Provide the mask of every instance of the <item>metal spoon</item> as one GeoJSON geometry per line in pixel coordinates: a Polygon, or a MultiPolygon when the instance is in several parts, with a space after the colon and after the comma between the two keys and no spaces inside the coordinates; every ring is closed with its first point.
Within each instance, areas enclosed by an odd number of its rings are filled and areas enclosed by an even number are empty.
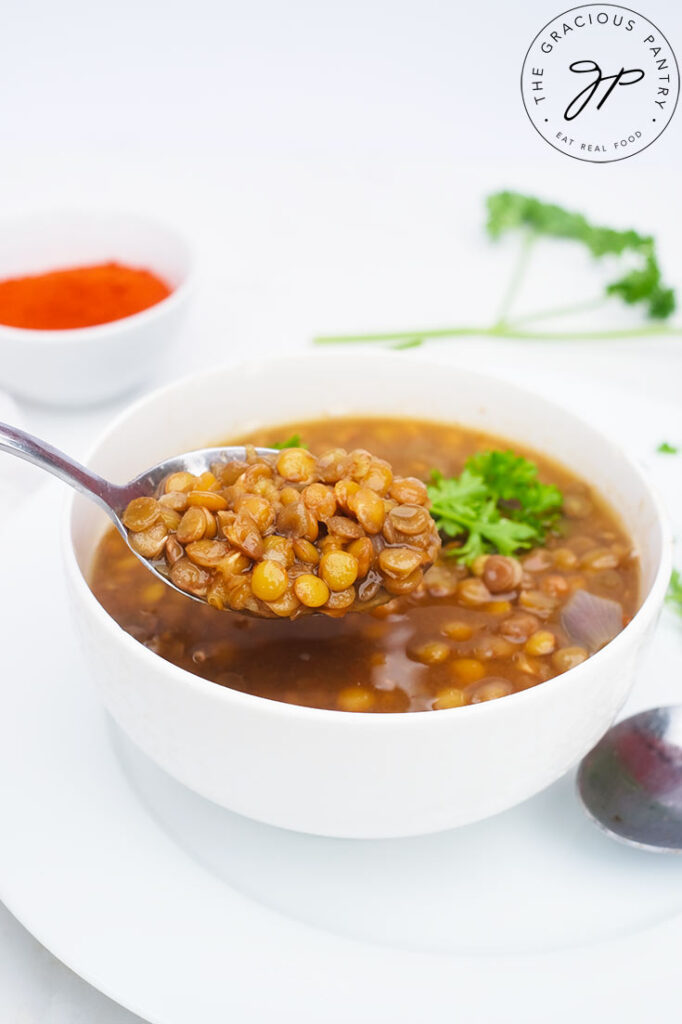
{"type": "Polygon", "coordinates": [[[682,852],[682,706],[669,706],[641,712],[613,726],[581,763],[577,778],[578,792],[588,813],[598,826],[616,839],[639,848],[659,852],[682,852]]]}
{"type": "MultiPolygon", "coordinates": [[[[172,472],[185,471],[198,475],[210,469],[211,464],[245,459],[245,448],[241,446],[206,448],[168,459],[147,470],[125,485],[116,485],[99,476],[47,443],[13,426],[0,422],[0,450],[16,456],[49,472],[97,503],[109,516],[130,549],[144,566],[167,585],[184,596],[205,604],[203,599],[179,588],[155,566],[131,547],[127,531],[121,517],[129,502],[137,497],[154,495],[161,481],[172,472]]],[[[275,449],[256,448],[255,452],[260,456],[279,455],[275,449]]]]}

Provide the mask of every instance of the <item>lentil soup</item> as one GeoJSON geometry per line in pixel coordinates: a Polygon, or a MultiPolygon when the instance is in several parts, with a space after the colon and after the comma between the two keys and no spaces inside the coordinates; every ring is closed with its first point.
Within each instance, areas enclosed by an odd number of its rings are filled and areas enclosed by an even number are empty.
{"type": "MultiPolygon", "coordinates": [[[[630,542],[608,507],[580,479],[544,457],[514,445],[516,451],[534,458],[543,482],[556,484],[564,494],[563,512],[542,546],[518,554],[518,560],[495,555],[482,556],[469,569],[448,556],[448,544],[415,591],[365,613],[335,618],[319,615],[283,620],[249,618],[193,602],[153,579],[113,528],[104,535],[95,556],[90,585],[97,599],[126,632],[163,658],[217,684],[267,698],[306,706],[350,711],[399,712],[451,708],[492,699],[532,687],[582,662],[603,644],[593,631],[603,609],[618,609],[614,634],[628,622],[638,607],[639,570],[630,542]],[[588,604],[584,637],[567,627],[567,610],[579,594],[588,604]],[[597,615],[589,602],[597,599],[597,615]]],[[[313,453],[337,446],[348,449],[365,448],[391,463],[396,473],[426,481],[435,467],[447,475],[460,473],[469,455],[492,448],[510,448],[507,442],[457,426],[426,421],[364,418],[333,419],[268,428],[225,443],[269,447],[296,432],[313,453]]]]}

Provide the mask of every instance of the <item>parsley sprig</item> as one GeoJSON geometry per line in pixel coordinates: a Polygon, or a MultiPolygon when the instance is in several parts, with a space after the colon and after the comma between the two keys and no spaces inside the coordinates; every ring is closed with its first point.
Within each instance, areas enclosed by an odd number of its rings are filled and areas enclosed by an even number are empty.
{"type": "Polygon", "coordinates": [[[466,325],[433,329],[357,335],[328,335],[315,338],[317,344],[360,342],[391,342],[395,348],[405,349],[420,346],[424,341],[464,336],[481,336],[527,340],[589,340],[622,339],[650,336],[682,336],[682,328],[666,324],[676,308],[675,292],[663,280],[654,238],[631,229],[621,230],[591,224],[583,215],[517,192],[501,191],[487,196],[487,234],[494,241],[511,232],[519,234],[521,241],[519,256],[494,322],[485,326],[466,325]],[[602,294],[596,298],[569,306],[555,307],[512,318],[510,312],[529,269],[531,253],[542,238],[568,240],[583,245],[596,261],[608,257],[621,260],[625,272],[604,286],[602,294]],[[528,329],[528,325],[587,311],[601,305],[613,298],[642,309],[647,319],[646,323],[628,328],[610,330],[554,331],[528,329]]]}
{"type": "Polygon", "coordinates": [[[493,551],[507,556],[542,542],[548,530],[555,525],[562,503],[561,491],[554,485],[540,483],[535,463],[510,451],[494,451],[477,453],[469,458],[459,476],[447,478],[435,470],[428,491],[432,515],[439,530],[448,537],[461,539],[461,544],[451,552],[458,561],[469,565],[477,556],[493,551]]]}
{"type": "Polygon", "coordinates": [[[307,448],[307,446],[302,442],[300,434],[294,432],[290,437],[283,441],[279,442],[275,442],[271,445],[274,449],[281,450],[291,448],[307,448]]]}

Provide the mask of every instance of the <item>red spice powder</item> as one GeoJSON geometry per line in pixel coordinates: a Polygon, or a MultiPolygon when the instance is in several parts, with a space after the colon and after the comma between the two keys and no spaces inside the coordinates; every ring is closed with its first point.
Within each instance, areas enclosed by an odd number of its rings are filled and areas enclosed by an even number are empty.
{"type": "Polygon", "coordinates": [[[59,330],[92,326],[122,319],[155,305],[171,293],[171,289],[152,272],[111,262],[105,264],[58,270],[38,275],[0,281],[0,325],[41,330],[59,330]]]}

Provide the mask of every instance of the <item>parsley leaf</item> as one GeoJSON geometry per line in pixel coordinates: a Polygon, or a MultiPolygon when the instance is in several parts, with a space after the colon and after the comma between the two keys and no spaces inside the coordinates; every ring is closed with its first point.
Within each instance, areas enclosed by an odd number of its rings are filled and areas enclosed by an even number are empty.
{"type": "Polygon", "coordinates": [[[680,449],[676,446],[664,441],[659,444],[656,450],[658,453],[667,454],[679,454],[680,449]]]}
{"type": "Polygon", "coordinates": [[[537,531],[542,540],[546,531],[555,521],[562,503],[562,495],[557,486],[539,483],[537,465],[510,450],[506,451],[493,450],[471,456],[466,463],[466,468],[482,477],[494,498],[503,508],[508,517],[519,522],[524,522],[537,531]]]}
{"type": "Polygon", "coordinates": [[[439,530],[450,538],[462,538],[462,545],[453,552],[458,561],[469,564],[479,555],[492,551],[505,555],[529,548],[544,539],[546,532],[556,521],[562,502],[561,492],[553,485],[542,484],[537,478],[537,468],[534,463],[510,451],[491,451],[477,454],[468,459],[460,476],[447,478],[437,471],[433,471],[428,491],[431,506],[430,510],[439,530]]]}
{"type": "Polygon", "coordinates": [[[667,319],[675,309],[675,295],[671,288],[664,286],[652,236],[641,234],[631,229],[622,231],[593,225],[581,214],[565,210],[556,204],[546,203],[536,198],[511,191],[501,191],[487,197],[487,229],[491,238],[496,239],[509,230],[524,229],[535,235],[574,240],[584,244],[596,259],[609,255],[621,256],[628,251],[636,253],[642,264],[606,286],[606,294],[619,296],[625,303],[632,305],[644,303],[648,317],[655,319],[667,319]]]}
{"type": "Polygon", "coordinates": [[[682,573],[675,568],[672,573],[668,591],[666,597],[667,602],[674,607],[677,612],[682,616],[682,573]]]}
{"type": "Polygon", "coordinates": [[[276,442],[272,444],[272,448],[279,450],[290,448],[307,448],[307,446],[302,442],[300,434],[296,433],[285,440],[280,442],[276,442]]]}

